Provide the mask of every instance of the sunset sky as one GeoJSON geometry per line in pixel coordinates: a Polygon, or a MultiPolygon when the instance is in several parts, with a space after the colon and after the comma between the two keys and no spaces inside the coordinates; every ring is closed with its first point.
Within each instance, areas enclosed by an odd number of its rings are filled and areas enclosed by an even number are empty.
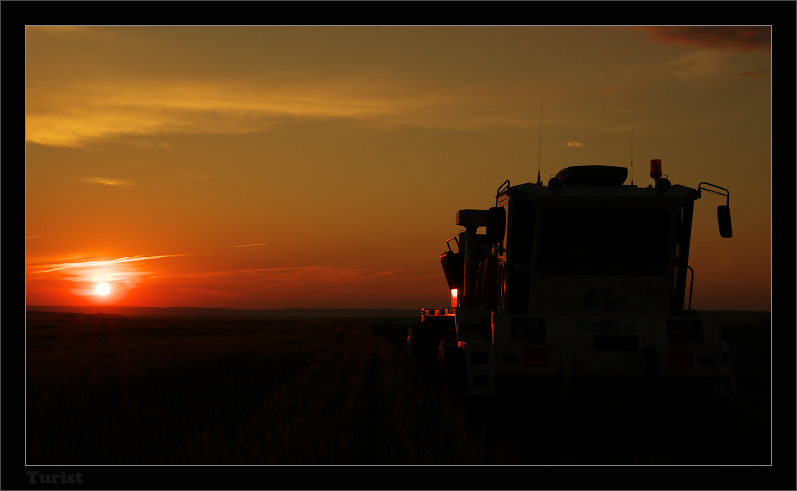
{"type": "Polygon", "coordinates": [[[457,209],[492,207],[497,187],[508,178],[513,185],[536,180],[539,158],[543,182],[567,165],[631,165],[633,136],[634,185],[649,185],[649,160],[658,158],[671,182],[694,188],[703,180],[729,189],[734,238],[720,238],[715,208],[726,199],[707,193],[696,202],[690,261],[695,273],[692,307],[701,310],[771,310],[771,48],[770,27],[30,27],[26,28],[26,305],[269,308],[429,308],[449,306],[449,293],[439,260],[447,239],[462,230],[454,223],[457,209]],[[99,296],[94,287],[104,281],[112,291],[99,296]]]}

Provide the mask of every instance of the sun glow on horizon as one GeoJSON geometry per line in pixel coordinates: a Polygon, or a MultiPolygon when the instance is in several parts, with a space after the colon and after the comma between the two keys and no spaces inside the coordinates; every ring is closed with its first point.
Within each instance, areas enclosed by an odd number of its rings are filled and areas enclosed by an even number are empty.
{"type": "Polygon", "coordinates": [[[110,288],[108,284],[104,283],[99,283],[96,287],[96,292],[100,295],[106,295],[110,292],[110,288]]]}

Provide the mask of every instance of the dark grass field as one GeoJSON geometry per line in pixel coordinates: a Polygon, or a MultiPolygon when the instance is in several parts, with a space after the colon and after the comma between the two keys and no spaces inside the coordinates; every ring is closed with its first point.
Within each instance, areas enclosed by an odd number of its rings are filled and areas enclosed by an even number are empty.
{"type": "Polygon", "coordinates": [[[674,428],[669,414],[646,414],[640,419],[621,412],[530,414],[520,402],[500,400],[489,405],[466,402],[426,379],[402,352],[411,318],[379,319],[144,319],[100,315],[27,314],[27,373],[26,464],[770,464],[770,325],[747,319],[723,326],[725,337],[738,352],[740,371],[736,396],[717,400],[712,417],[691,426],[674,428]]]}

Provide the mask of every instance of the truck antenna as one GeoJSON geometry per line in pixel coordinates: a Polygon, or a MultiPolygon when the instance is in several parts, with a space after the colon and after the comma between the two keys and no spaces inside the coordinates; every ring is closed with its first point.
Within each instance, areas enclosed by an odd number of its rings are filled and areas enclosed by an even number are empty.
{"type": "Polygon", "coordinates": [[[541,184],[540,174],[541,158],[541,116],[542,106],[542,102],[541,100],[540,113],[540,118],[539,135],[538,156],[538,175],[537,184],[541,184]]]}
{"type": "Polygon", "coordinates": [[[631,185],[633,185],[633,130],[632,128],[631,149],[631,185]]]}

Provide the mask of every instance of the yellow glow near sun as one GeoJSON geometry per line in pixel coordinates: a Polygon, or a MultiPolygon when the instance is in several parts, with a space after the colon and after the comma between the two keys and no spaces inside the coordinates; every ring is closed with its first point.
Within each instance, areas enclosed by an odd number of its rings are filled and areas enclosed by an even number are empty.
{"type": "Polygon", "coordinates": [[[110,287],[105,283],[101,283],[96,286],[96,290],[99,295],[105,295],[109,293],[110,291],[110,287]]]}

